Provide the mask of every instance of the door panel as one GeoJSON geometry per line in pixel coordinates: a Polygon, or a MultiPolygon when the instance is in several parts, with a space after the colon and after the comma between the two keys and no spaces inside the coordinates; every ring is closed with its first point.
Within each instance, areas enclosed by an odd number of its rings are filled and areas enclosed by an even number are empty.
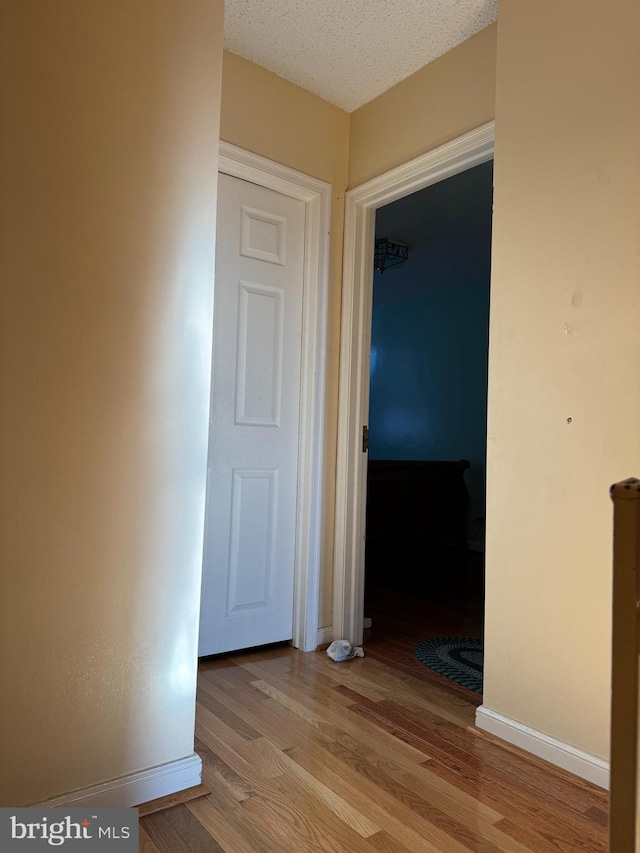
{"type": "Polygon", "coordinates": [[[290,639],[292,632],[301,352],[305,203],[236,178],[220,174],[219,185],[213,368],[205,551],[199,655],[207,655],[290,639]]]}
{"type": "Polygon", "coordinates": [[[254,614],[273,611],[274,586],[277,509],[277,470],[244,470],[234,469],[233,476],[231,511],[231,528],[228,597],[227,614],[232,615],[250,611],[254,614]]]}
{"type": "Polygon", "coordinates": [[[236,424],[248,424],[279,427],[280,423],[282,381],[284,290],[262,286],[240,281],[239,286],[239,317],[236,395],[236,424]]]}

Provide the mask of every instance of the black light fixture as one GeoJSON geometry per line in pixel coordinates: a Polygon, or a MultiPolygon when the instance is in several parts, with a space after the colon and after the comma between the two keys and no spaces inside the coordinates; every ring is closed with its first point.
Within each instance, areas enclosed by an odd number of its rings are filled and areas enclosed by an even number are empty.
{"type": "Polygon", "coordinates": [[[375,241],[375,256],[374,263],[376,270],[382,273],[387,269],[394,268],[398,268],[404,265],[408,258],[409,245],[405,243],[385,238],[377,238],[375,241]]]}

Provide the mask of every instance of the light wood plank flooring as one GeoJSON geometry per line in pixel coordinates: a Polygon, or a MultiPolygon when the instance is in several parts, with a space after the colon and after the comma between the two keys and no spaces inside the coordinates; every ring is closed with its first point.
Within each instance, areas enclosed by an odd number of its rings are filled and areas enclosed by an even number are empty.
{"type": "MultiPolygon", "coordinates": [[[[141,850],[151,853],[308,853],[431,853],[559,851],[606,851],[607,795],[597,788],[470,729],[480,696],[431,672],[413,659],[411,618],[403,626],[380,607],[366,658],[335,665],[323,652],[305,654],[283,647],[203,662],[200,672],[195,747],[204,760],[204,779],[212,794],[141,819],[141,850]],[[393,631],[385,637],[384,620],[393,631]]],[[[437,622],[438,605],[431,605],[431,626],[437,622]]]]}

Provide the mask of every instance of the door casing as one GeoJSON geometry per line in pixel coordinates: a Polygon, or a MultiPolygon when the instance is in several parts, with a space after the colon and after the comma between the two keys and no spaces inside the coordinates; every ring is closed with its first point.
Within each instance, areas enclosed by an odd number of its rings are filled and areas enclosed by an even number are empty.
{"type": "Polygon", "coordinates": [[[322,519],[326,341],[329,255],[330,189],[329,184],[222,141],[219,147],[219,172],[248,181],[302,201],[305,206],[302,342],[296,532],[292,644],[303,651],[315,650],[318,644],[322,519]]]}
{"type": "Polygon", "coordinates": [[[368,424],[370,348],[372,315],[373,269],[376,209],[491,159],[494,153],[495,122],[491,122],[383,174],[346,193],[339,388],[336,484],[333,616],[334,635],[359,645],[363,638],[365,527],[367,456],[362,450],[362,428],[368,424]]]}

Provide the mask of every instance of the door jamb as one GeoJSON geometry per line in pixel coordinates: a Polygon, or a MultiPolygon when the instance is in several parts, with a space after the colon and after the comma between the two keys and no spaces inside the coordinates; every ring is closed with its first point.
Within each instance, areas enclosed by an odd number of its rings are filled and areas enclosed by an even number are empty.
{"type": "Polygon", "coordinates": [[[495,125],[492,121],[351,190],[346,194],[339,386],[336,487],[333,616],[334,635],[359,645],[363,638],[365,525],[367,457],[362,451],[362,427],[368,423],[370,339],[371,335],[373,265],[376,209],[380,207],[491,159],[494,151],[495,125]]]}
{"type": "Polygon", "coordinates": [[[295,560],[294,567],[293,646],[304,651],[314,651],[317,647],[319,613],[322,518],[326,342],[331,186],[327,183],[237,147],[221,140],[219,148],[219,172],[251,182],[304,202],[305,210],[302,348],[297,499],[295,560]]]}

